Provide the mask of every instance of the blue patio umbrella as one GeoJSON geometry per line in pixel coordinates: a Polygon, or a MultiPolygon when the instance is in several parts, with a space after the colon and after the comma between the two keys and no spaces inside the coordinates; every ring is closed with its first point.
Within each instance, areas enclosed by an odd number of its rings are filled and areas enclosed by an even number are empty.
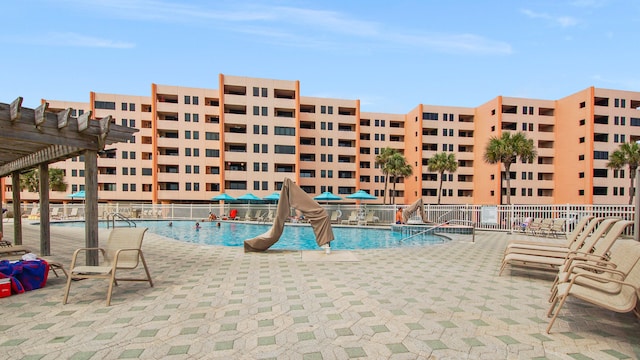
{"type": "Polygon", "coordinates": [[[71,197],[73,199],[85,199],[86,195],[84,190],[80,191],[78,191],[78,192],[67,195],[67,197],[71,197]]]}
{"type": "Polygon", "coordinates": [[[225,193],[222,193],[218,195],[211,198],[211,200],[226,201],[231,201],[236,200],[236,199],[225,193]]]}
{"type": "Polygon", "coordinates": [[[342,198],[330,192],[326,191],[321,194],[314,197],[313,199],[319,201],[329,201],[342,200],[342,198]]]}
{"type": "Polygon", "coordinates": [[[260,201],[261,199],[253,194],[251,193],[247,193],[237,198],[237,200],[242,200],[250,202],[253,201],[260,201]]]}
{"type": "Polygon", "coordinates": [[[273,193],[268,195],[261,199],[263,200],[278,201],[280,198],[280,192],[273,192],[273,193]]]}
{"type": "Polygon", "coordinates": [[[375,200],[378,198],[368,193],[363,190],[358,190],[357,192],[346,196],[346,198],[357,200],[375,200]]]}

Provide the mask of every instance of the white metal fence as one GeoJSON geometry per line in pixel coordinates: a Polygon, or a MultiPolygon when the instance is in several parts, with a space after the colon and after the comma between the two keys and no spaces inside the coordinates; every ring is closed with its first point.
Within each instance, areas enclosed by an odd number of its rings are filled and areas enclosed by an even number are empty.
{"type": "MultiPolygon", "coordinates": [[[[571,231],[573,226],[582,216],[589,215],[597,217],[613,217],[629,220],[634,220],[635,205],[502,205],[496,206],[474,205],[424,205],[428,220],[437,224],[452,220],[461,220],[473,223],[478,230],[510,231],[519,226],[526,217],[539,218],[563,218],[566,222],[565,232],[571,231]]],[[[125,203],[110,203],[108,204],[99,204],[99,216],[104,220],[109,213],[116,212],[133,219],[158,219],[171,220],[188,219],[198,220],[207,219],[210,211],[218,216],[228,215],[231,209],[237,209],[239,218],[243,219],[250,209],[253,215],[259,212],[265,216],[271,211],[275,212],[278,205],[274,203],[268,204],[173,204],[125,203]]],[[[352,212],[356,212],[359,219],[364,219],[369,212],[373,212],[374,224],[381,225],[388,225],[395,222],[395,214],[398,208],[406,207],[406,205],[373,205],[369,204],[349,205],[328,203],[322,205],[330,215],[335,212],[339,216],[336,221],[339,225],[343,220],[347,220],[352,212]]],[[[84,204],[75,204],[52,205],[51,213],[55,213],[58,219],[83,219],[84,204]]],[[[23,206],[23,215],[32,214],[37,204],[28,204],[23,206]]],[[[633,234],[633,228],[627,230],[627,235],[633,234]]],[[[290,215],[295,216],[293,209],[290,215]]],[[[418,221],[419,217],[412,219],[418,221]]]]}

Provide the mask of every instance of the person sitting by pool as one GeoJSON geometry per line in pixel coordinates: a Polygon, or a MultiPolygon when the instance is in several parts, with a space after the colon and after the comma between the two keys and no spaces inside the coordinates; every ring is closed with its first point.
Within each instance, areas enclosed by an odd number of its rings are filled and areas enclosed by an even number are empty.
{"type": "Polygon", "coordinates": [[[212,221],[217,220],[217,216],[214,213],[210,212],[209,213],[209,221],[212,221]]]}
{"type": "Polygon", "coordinates": [[[396,224],[402,224],[403,216],[403,210],[399,208],[396,213],[395,220],[396,220],[396,224]]]}
{"type": "Polygon", "coordinates": [[[199,222],[196,222],[195,225],[195,229],[198,230],[201,228],[199,222]]]}

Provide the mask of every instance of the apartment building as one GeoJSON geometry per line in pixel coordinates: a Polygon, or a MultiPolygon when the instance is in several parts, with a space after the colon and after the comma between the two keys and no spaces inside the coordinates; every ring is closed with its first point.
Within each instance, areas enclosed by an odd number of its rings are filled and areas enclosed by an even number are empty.
{"type": "MultiPolygon", "coordinates": [[[[516,162],[510,169],[512,204],[627,204],[629,196],[630,175],[627,169],[607,169],[608,156],[622,143],[640,140],[640,92],[588,88],[558,100],[531,99],[499,96],[476,107],[461,107],[420,104],[404,114],[362,112],[359,100],[303,97],[299,81],[239,77],[220,74],[211,89],[152,84],[149,96],[90,93],[88,103],[47,100],[53,111],[70,107],[76,112],[92,111],[94,119],[110,115],[117,124],[140,129],[129,142],[116,144],[99,155],[99,200],[104,201],[129,201],[159,203],[206,202],[223,191],[235,197],[249,192],[262,197],[279,190],[285,177],[290,177],[312,196],[328,191],[344,196],[362,189],[378,197],[381,204],[384,196],[384,176],[374,161],[382,148],[391,147],[402,152],[414,169],[413,175],[397,181],[396,186],[396,203],[410,203],[421,197],[427,203],[437,203],[440,175],[427,170],[429,157],[441,152],[454,153],[459,165],[457,172],[443,174],[442,204],[501,204],[506,194],[504,170],[501,164],[487,164],[482,157],[489,139],[506,131],[521,131],[534,141],[539,156],[531,163],[516,162]]],[[[84,188],[83,158],[79,157],[50,166],[64,169],[69,187],[66,192],[50,192],[52,202],[69,201],[68,195],[84,188]]],[[[6,199],[11,197],[11,182],[2,179],[6,199]]],[[[24,201],[37,201],[38,194],[21,192],[24,201]]],[[[388,199],[394,184],[389,184],[386,195],[388,199]]]]}

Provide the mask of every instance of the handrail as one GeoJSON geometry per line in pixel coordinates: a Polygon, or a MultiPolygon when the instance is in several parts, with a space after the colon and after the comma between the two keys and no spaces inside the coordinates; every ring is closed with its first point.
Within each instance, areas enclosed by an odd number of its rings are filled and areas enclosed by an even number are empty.
{"type": "Polygon", "coordinates": [[[472,242],[475,242],[475,224],[474,222],[469,220],[454,219],[449,221],[451,223],[459,223],[464,225],[468,225],[471,227],[472,231],[472,242]]]}
{"type": "Polygon", "coordinates": [[[448,224],[448,222],[444,222],[433,227],[420,232],[414,234],[406,238],[401,239],[403,240],[407,240],[419,235],[423,235],[429,232],[433,231],[438,228],[442,227],[447,224],[448,224]]]}
{"type": "Polygon", "coordinates": [[[472,230],[472,242],[475,242],[475,227],[473,222],[468,220],[452,219],[439,224],[418,233],[412,234],[412,235],[402,240],[406,240],[414,237],[419,235],[423,235],[429,232],[435,231],[436,229],[444,227],[446,225],[454,223],[458,223],[470,225],[470,226],[472,230]]]}
{"type": "Polygon", "coordinates": [[[123,221],[128,222],[126,223],[130,226],[128,227],[137,227],[137,224],[129,218],[121,214],[122,213],[112,212],[114,213],[107,214],[107,228],[109,228],[109,224],[110,224],[109,220],[111,220],[112,226],[114,229],[115,227],[115,221],[116,217],[123,221]]]}

